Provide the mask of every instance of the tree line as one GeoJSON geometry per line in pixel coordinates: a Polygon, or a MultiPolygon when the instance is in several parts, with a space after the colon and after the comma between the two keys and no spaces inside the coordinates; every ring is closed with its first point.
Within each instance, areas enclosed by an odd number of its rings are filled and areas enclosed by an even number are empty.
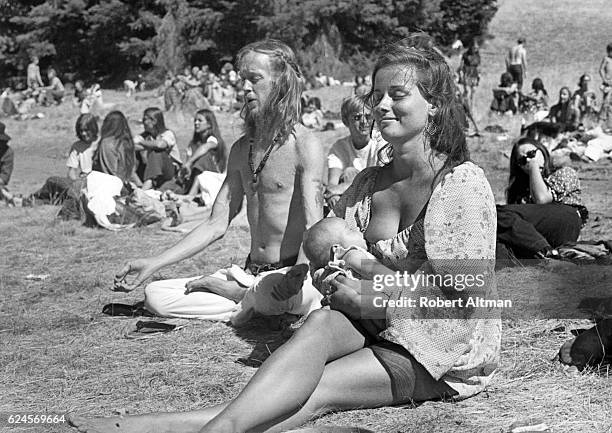
{"type": "Polygon", "coordinates": [[[443,48],[458,38],[467,43],[486,34],[487,26],[498,8],[494,0],[0,0],[0,80],[7,82],[10,78],[23,76],[31,55],[39,56],[42,67],[54,65],[64,76],[112,84],[139,73],[161,76],[167,71],[178,72],[187,65],[208,64],[213,71],[232,59],[241,46],[258,39],[271,36],[285,41],[295,49],[307,73],[321,72],[333,75],[346,64],[355,73],[365,73],[375,52],[386,43],[397,40],[416,30],[428,31],[443,48]]]}

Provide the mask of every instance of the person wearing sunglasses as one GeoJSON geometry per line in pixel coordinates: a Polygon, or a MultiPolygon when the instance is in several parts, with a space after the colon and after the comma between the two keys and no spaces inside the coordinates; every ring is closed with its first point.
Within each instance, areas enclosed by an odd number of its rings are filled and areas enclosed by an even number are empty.
{"type": "Polygon", "coordinates": [[[582,203],[580,183],[576,171],[569,167],[564,167],[554,171],[547,148],[541,143],[529,137],[523,137],[516,142],[511,153],[509,183],[507,191],[507,205],[497,205],[497,222],[498,260],[508,260],[513,256],[519,259],[540,258],[555,258],[558,254],[556,248],[564,244],[576,241],[588,217],[588,211],[582,203]]]}
{"type": "Polygon", "coordinates": [[[343,124],[349,129],[349,135],[340,139],[332,145],[328,158],[328,180],[325,196],[329,206],[333,206],[339,197],[348,187],[359,172],[367,167],[379,165],[378,150],[385,144],[377,131],[373,131],[373,119],[370,110],[366,108],[362,99],[357,96],[351,96],[344,99],[341,106],[341,116],[343,124]]]}

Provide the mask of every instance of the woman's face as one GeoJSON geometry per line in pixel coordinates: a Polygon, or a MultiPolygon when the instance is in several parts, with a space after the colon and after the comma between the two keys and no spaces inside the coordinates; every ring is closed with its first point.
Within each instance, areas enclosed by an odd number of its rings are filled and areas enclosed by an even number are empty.
{"type": "Polygon", "coordinates": [[[153,117],[149,114],[145,113],[143,116],[143,124],[145,131],[152,134],[155,133],[155,127],[156,123],[153,117]]]}
{"type": "Polygon", "coordinates": [[[568,101],[570,98],[570,94],[568,90],[566,89],[561,89],[559,96],[560,101],[564,103],[568,101]]]}
{"type": "Polygon", "coordinates": [[[204,132],[210,128],[211,126],[207,120],[204,114],[197,114],[194,119],[194,130],[196,133],[200,133],[204,132]]]}
{"type": "Polygon", "coordinates": [[[94,141],[95,137],[89,130],[85,129],[80,129],[79,133],[82,138],[83,141],[87,143],[91,143],[94,141]]]}
{"type": "Polygon", "coordinates": [[[429,104],[422,96],[416,85],[416,73],[414,68],[408,66],[390,65],[379,70],[374,78],[373,93],[373,114],[383,138],[390,143],[399,142],[406,142],[417,137],[421,136],[427,122],[429,104]]]}
{"type": "Polygon", "coordinates": [[[349,115],[348,124],[349,132],[353,142],[358,144],[369,141],[369,137],[373,119],[371,111],[367,108],[364,108],[349,115]]]}
{"type": "Polygon", "coordinates": [[[531,152],[535,151],[535,156],[531,158],[527,158],[527,162],[521,165],[520,166],[521,170],[528,175],[529,171],[530,164],[536,164],[540,167],[540,171],[544,166],[544,156],[540,150],[534,145],[529,143],[521,144],[517,149],[519,164],[522,162],[523,157],[528,157],[531,152]]]}

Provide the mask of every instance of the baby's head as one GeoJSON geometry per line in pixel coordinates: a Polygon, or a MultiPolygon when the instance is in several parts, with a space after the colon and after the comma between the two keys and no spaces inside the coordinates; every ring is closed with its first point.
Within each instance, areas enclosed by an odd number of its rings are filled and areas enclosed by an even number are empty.
{"type": "Polygon", "coordinates": [[[330,217],[321,220],[304,233],[303,242],[303,250],[310,262],[311,269],[319,269],[325,267],[330,260],[330,252],[333,245],[339,245],[345,248],[352,246],[360,247],[365,249],[367,246],[365,240],[359,231],[351,230],[345,220],[335,217],[330,217]]]}

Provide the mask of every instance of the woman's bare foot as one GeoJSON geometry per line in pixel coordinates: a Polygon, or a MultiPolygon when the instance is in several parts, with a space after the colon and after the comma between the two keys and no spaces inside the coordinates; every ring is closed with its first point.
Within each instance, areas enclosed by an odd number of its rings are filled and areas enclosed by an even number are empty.
{"type": "Polygon", "coordinates": [[[217,411],[209,413],[201,412],[173,413],[152,414],[137,416],[125,416],[88,418],[75,415],[69,416],[68,420],[69,424],[81,432],[92,433],[198,433],[206,423],[217,411]]]}

